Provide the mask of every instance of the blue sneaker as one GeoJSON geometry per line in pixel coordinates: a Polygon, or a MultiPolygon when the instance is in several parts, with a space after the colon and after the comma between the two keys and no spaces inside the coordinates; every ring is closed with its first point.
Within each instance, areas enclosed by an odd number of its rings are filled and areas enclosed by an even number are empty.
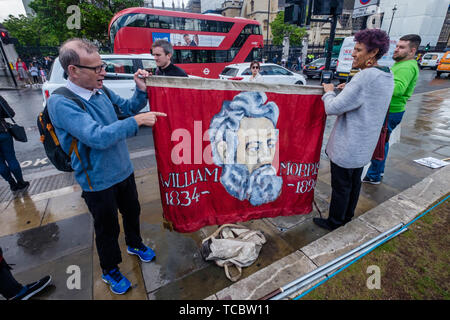
{"type": "Polygon", "coordinates": [[[141,244],[141,247],[139,248],[133,248],[129,246],[127,248],[127,252],[132,255],[138,255],[142,262],[149,262],[155,257],[155,253],[154,252],[151,248],[141,244]]]}
{"type": "Polygon", "coordinates": [[[102,274],[102,278],[104,282],[110,285],[110,288],[113,293],[118,294],[123,294],[127,292],[127,290],[131,287],[131,283],[130,282],[127,278],[122,275],[118,268],[116,268],[111,270],[106,274],[102,274]]]}

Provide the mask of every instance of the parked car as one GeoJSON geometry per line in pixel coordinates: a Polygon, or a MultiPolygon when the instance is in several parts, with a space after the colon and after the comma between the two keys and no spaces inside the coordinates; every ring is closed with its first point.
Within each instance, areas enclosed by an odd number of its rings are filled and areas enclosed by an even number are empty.
{"type": "MultiPolygon", "coordinates": [[[[295,73],[283,67],[276,64],[270,63],[260,63],[260,73],[263,78],[264,83],[287,84],[295,84],[306,85],[306,81],[304,77],[300,74],[295,73]]],[[[231,80],[237,80],[248,81],[252,73],[250,69],[250,63],[240,63],[226,66],[219,76],[220,79],[231,80]]]]}
{"type": "MultiPolygon", "coordinates": [[[[103,82],[105,85],[123,98],[130,98],[134,93],[136,86],[134,79],[134,74],[139,68],[154,72],[156,68],[156,64],[154,58],[151,54],[131,54],[127,55],[115,54],[107,54],[109,55],[100,54],[102,60],[107,63],[106,71],[107,73],[103,82]]],[[[65,85],[67,81],[65,73],[60,63],[59,58],[56,58],[53,64],[47,80],[42,86],[43,104],[45,106],[47,100],[55,89],[65,85]]],[[[141,111],[149,111],[148,105],[141,111]]]]}
{"type": "Polygon", "coordinates": [[[441,58],[436,70],[436,77],[441,77],[439,76],[443,73],[450,73],[450,51],[447,51],[442,58],[441,58]]]}
{"type": "Polygon", "coordinates": [[[423,56],[422,56],[420,61],[419,64],[420,69],[427,68],[427,67],[436,70],[437,68],[437,66],[440,61],[440,60],[444,55],[444,53],[427,53],[423,56]]]}
{"type": "MultiPolygon", "coordinates": [[[[326,60],[326,58],[321,58],[314,60],[308,64],[305,65],[303,69],[303,74],[305,74],[308,78],[309,79],[316,77],[321,77],[322,73],[322,72],[325,68],[326,60]]],[[[334,72],[336,71],[337,63],[338,59],[336,58],[331,58],[330,70],[334,72]]]]}

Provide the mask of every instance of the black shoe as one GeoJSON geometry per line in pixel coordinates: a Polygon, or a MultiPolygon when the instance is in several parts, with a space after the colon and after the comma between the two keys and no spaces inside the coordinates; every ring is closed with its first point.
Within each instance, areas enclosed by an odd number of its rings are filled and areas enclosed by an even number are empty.
{"type": "Polygon", "coordinates": [[[313,222],[320,227],[331,231],[336,229],[340,226],[336,226],[328,220],[327,219],[317,218],[313,218],[313,222]]]}
{"type": "Polygon", "coordinates": [[[18,184],[14,181],[15,182],[9,182],[10,188],[10,190],[14,192],[18,190],[19,190],[19,188],[18,184]]]}
{"type": "Polygon", "coordinates": [[[45,277],[36,282],[27,285],[23,287],[23,289],[14,297],[9,300],[27,300],[31,297],[43,290],[51,281],[51,276],[45,276],[45,277]]]}
{"type": "Polygon", "coordinates": [[[30,182],[26,181],[22,182],[20,182],[17,184],[17,188],[19,188],[16,190],[24,190],[30,186],[30,182]]]}
{"type": "Polygon", "coordinates": [[[381,180],[375,180],[370,178],[366,176],[362,181],[362,182],[367,183],[374,184],[372,185],[377,185],[381,183],[381,180]]]}

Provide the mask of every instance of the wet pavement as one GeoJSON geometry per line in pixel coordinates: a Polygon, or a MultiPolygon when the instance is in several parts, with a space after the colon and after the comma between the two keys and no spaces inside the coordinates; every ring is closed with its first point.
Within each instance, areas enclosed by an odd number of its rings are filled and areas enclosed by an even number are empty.
{"type": "MultiPolygon", "coordinates": [[[[228,297],[217,293],[233,284],[226,277],[223,269],[203,260],[199,250],[202,240],[216,230],[217,226],[208,226],[193,233],[183,234],[162,229],[162,210],[153,152],[136,154],[133,160],[136,170],[136,180],[141,206],[141,228],[143,241],[156,251],[156,259],[149,263],[141,263],[138,258],[127,254],[122,232],[119,239],[122,253],[121,271],[132,281],[132,289],[124,295],[114,295],[100,278],[100,268],[94,240],[92,219],[81,197],[81,190],[69,174],[50,170],[43,174],[30,173],[31,185],[29,191],[12,195],[5,184],[0,184],[0,245],[9,264],[15,264],[13,273],[20,282],[28,283],[50,273],[53,278],[52,285],[35,298],[40,299],[77,299],[116,300],[155,299],[159,300],[221,298],[228,297]]],[[[375,185],[363,184],[356,212],[358,217],[430,176],[435,170],[417,164],[413,160],[424,157],[450,158],[450,89],[415,94],[408,103],[406,113],[401,125],[401,139],[390,148],[383,184],[375,185]]],[[[243,270],[242,280],[283,259],[287,259],[299,249],[327,235],[328,231],[319,228],[312,223],[312,218],[320,216],[316,209],[311,214],[249,221],[241,224],[253,229],[263,230],[267,240],[256,262],[243,270]]],[[[329,163],[323,151],[315,198],[322,215],[326,217],[331,193],[329,163]]],[[[327,121],[324,143],[325,145],[335,118],[330,117],[327,121]]]]}

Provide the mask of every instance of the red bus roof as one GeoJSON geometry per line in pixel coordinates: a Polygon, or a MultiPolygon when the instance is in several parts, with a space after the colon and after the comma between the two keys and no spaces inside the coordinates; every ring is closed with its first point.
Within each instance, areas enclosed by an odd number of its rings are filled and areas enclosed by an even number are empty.
{"type": "Polygon", "coordinates": [[[241,18],[232,18],[223,16],[215,15],[203,14],[193,13],[178,11],[167,10],[147,8],[143,7],[131,7],[123,10],[117,13],[111,20],[108,29],[108,34],[110,31],[110,26],[116,19],[125,14],[136,13],[140,13],[158,15],[166,16],[181,17],[197,19],[209,20],[229,22],[241,22],[247,24],[256,24],[260,25],[258,21],[249,19],[241,18]]]}

